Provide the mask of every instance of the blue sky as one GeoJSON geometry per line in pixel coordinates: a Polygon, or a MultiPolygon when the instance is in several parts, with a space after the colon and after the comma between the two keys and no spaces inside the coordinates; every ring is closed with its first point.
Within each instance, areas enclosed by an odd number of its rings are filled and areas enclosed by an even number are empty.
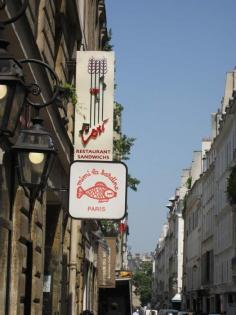
{"type": "Polygon", "coordinates": [[[106,0],[108,27],[112,29],[112,42],[116,56],[116,100],[124,106],[122,125],[123,131],[126,135],[137,138],[130,159],[127,163],[130,174],[142,181],[137,192],[128,191],[128,205],[130,232],[129,243],[133,252],[146,252],[154,250],[167,214],[165,206],[168,202],[169,197],[173,195],[180,182],[181,169],[191,166],[192,152],[201,148],[201,139],[210,135],[210,114],[218,109],[224,92],[225,78],[226,72],[232,70],[236,65],[236,21],[235,17],[236,7],[236,0],[106,0]]]}

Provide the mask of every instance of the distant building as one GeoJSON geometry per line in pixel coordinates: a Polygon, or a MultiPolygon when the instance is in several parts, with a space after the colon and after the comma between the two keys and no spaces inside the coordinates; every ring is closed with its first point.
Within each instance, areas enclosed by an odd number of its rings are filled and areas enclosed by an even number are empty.
{"type": "Polygon", "coordinates": [[[154,308],[180,308],[182,300],[182,283],[183,247],[184,225],[182,216],[183,204],[183,200],[186,190],[186,183],[190,175],[189,169],[183,171],[180,188],[176,190],[175,196],[170,198],[169,202],[167,205],[169,212],[167,217],[168,221],[163,227],[163,229],[157,245],[154,257],[153,289],[152,302],[154,308]]]}
{"type": "Polygon", "coordinates": [[[150,262],[150,264],[153,260],[153,253],[137,253],[131,254],[131,252],[129,252],[128,255],[128,269],[132,271],[136,271],[140,266],[143,262],[150,262]]]}
{"type": "Polygon", "coordinates": [[[211,115],[212,133],[211,138],[202,140],[202,147],[200,151],[194,151],[191,167],[185,170],[178,196],[178,200],[174,198],[170,199],[171,203],[166,206],[169,208],[168,221],[164,226],[155,251],[155,265],[153,285],[153,304],[157,307],[168,307],[173,305],[173,291],[180,295],[183,309],[199,313],[223,313],[230,315],[236,315],[236,251],[235,247],[236,237],[236,218],[235,214],[236,196],[235,180],[236,176],[236,70],[227,73],[225,92],[219,111],[211,115]],[[184,220],[183,254],[177,245],[182,238],[175,226],[174,220],[177,213],[184,220]],[[176,268],[175,258],[180,262],[179,268],[176,268]],[[182,260],[182,272],[180,265],[182,260]]]}

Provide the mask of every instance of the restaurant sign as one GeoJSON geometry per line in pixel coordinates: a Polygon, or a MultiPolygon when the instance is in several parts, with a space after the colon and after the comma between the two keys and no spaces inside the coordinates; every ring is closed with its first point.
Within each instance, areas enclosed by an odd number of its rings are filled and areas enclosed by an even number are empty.
{"type": "Polygon", "coordinates": [[[108,162],[75,161],[71,164],[70,171],[69,209],[69,213],[73,218],[82,219],[122,219],[125,215],[126,209],[127,187],[127,168],[125,164],[121,162],[108,162]]]}
{"type": "Polygon", "coordinates": [[[76,74],[76,87],[77,103],[75,109],[75,126],[74,149],[74,160],[97,160],[99,161],[112,160],[113,156],[113,122],[114,100],[114,52],[94,51],[77,51],[76,74]]]}

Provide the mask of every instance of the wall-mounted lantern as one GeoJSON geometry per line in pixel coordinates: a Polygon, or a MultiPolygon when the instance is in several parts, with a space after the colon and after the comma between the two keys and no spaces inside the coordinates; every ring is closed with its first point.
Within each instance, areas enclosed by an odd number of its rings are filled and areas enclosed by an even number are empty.
{"type": "MultiPolygon", "coordinates": [[[[12,148],[15,158],[19,183],[24,189],[26,194],[32,201],[39,196],[46,186],[48,177],[53,164],[56,153],[52,139],[49,133],[43,129],[42,124],[43,120],[39,116],[40,109],[54,103],[59,94],[59,81],[53,69],[41,60],[27,59],[18,61],[11,57],[7,51],[8,42],[0,37],[0,138],[12,137],[17,127],[22,110],[25,103],[35,109],[36,115],[32,120],[31,128],[20,130],[18,138],[15,144],[12,148]],[[26,84],[24,79],[24,75],[22,65],[26,63],[34,63],[44,67],[51,75],[55,82],[55,89],[51,98],[47,101],[43,103],[34,103],[29,97],[30,95],[37,96],[41,94],[41,89],[37,82],[26,84]]],[[[0,21],[0,31],[4,30],[6,25],[14,22],[24,14],[28,4],[28,0],[24,0],[21,8],[18,14],[14,17],[5,21],[0,21]]],[[[6,7],[6,0],[0,5],[0,10],[6,7]]]]}
{"type": "MultiPolygon", "coordinates": [[[[21,130],[18,138],[16,143],[12,148],[15,153],[19,183],[24,189],[27,188],[30,193],[30,198],[35,199],[44,189],[46,185],[48,177],[52,167],[56,153],[52,139],[49,133],[43,129],[42,124],[42,120],[39,118],[32,119],[33,125],[30,129],[25,129],[21,130]]],[[[25,190],[27,195],[27,190],[25,190]]]]}
{"type": "Polygon", "coordinates": [[[21,113],[23,108],[24,101],[26,94],[26,88],[24,84],[23,77],[22,69],[20,65],[16,60],[12,59],[5,59],[0,55],[0,134],[8,136],[13,136],[21,113]]]}
{"type": "MultiPolygon", "coordinates": [[[[31,121],[32,127],[28,129],[21,129],[16,144],[11,148],[15,154],[18,178],[19,179],[19,183],[24,189],[26,194],[33,200],[39,196],[43,191],[46,186],[48,177],[52,168],[56,153],[52,139],[49,133],[42,128],[43,120],[39,117],[40,109],[54,103],[60,91],[59,85],[59,81],[56,74],[50,66],[41,61],[33,59],[28,59],[24,60],[20,60],[21,64],[26,63],[35,63],[47,69],[50,73],[55,82],[55,90],[50,100],[42,103],[37,103],[33,102],[26,96],[26,103],[35,109],[36,115],[31,121]]],[[[28,84],[28,95],[31,94],[37,97],[41,92],[41,88],[37,83],[28,84]]]]}

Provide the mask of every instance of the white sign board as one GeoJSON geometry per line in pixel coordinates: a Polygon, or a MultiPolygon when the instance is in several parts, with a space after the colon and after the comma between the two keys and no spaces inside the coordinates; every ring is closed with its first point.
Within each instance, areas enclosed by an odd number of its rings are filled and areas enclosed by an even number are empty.
{"type": "Polygon", "coordinates": [[[113,159],[113,121],[114,99],[114,52],[94,51],[77,51],[76,74],[76,86],[77,102],[75,112],[74,160],[108,161],[113,159]]]}
{"type": "Polygon", "coordinates": [[[126,212],[127,178],[127,168],[125,164],[121,162],[99,162],[75,161],[71,164],[70,173],[69,209],[69,213],[73,218],[82,219],[120,219],[124,217],[126,212]]]}

